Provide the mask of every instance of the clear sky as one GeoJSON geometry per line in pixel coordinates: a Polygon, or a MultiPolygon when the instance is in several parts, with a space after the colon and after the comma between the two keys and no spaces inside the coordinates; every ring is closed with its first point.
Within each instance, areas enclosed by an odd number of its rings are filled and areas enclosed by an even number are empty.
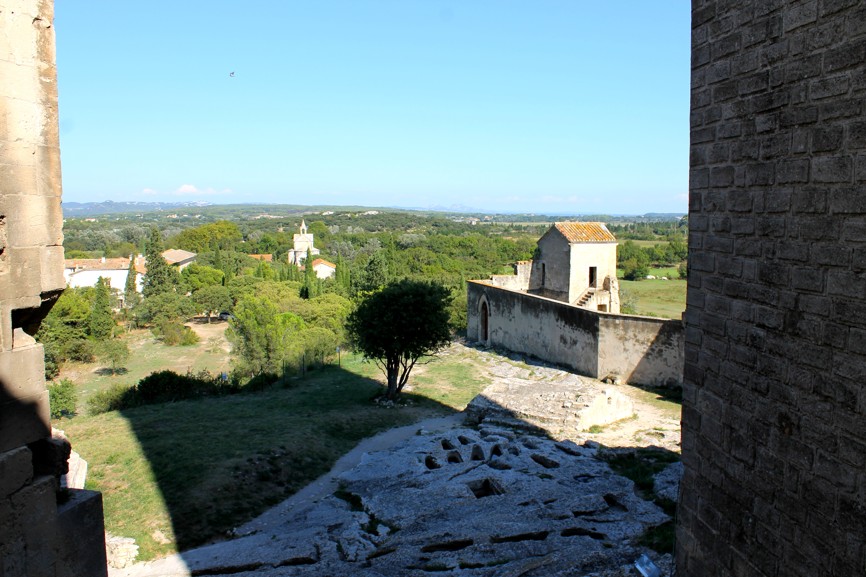
{"type": "Polygon", "coordinates": [[[690,26],[689,0],[600,2],[584,0],[146,0],[55,0],[64,201],[109,200],[243,202],[419,207],[463,205],[491,212],[531,212],[557,214],[687,212],[690,26]]]}

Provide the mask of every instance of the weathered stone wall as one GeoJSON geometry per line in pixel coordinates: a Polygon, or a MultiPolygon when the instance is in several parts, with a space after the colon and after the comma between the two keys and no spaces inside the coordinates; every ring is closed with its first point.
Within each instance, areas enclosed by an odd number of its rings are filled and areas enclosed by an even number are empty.
{"type": "Polygon", "coordinates": [[[572,368],[582,374],[593,376],[597,375],[598,325],[598,316],[588,310],[575,307],[562,302],[517,291],[492,286],[483,281],[468,281],[468,302],[467,335],[474,340],[482,340],[479,336],[481,303],[486,301],[488,312],[488,344],[531,355],[549,362],[572,368]]]}
{"type": "Polygon", "coordinates": [[[618,377],[624,382],[656,386],[681,386],[683,370],[684,334],[682,321],[660,319],[627,315],[619,315],[599,313],[598,378],[618,377]]]}
{"type": "Polygon", "coordinates": [[[84,575],[105,575],[100,494],[87,491],[59,493],[59,475],[64,474],[70,446],[63,440],[50,438],[48,395],[44,381],[44,352],[32,336],[64,286],[63,270],[61,194],[53,14],[53,3],[49,0],[0,0],[0,572],[4,577],[84,575]]]}
{"type": "Polygon", "coordinates": [[[861,0],[693,0],[689,274],[682,438],[685,473],[678,517],[677,546],[678,575],[692,577],[735,576],[861,576],[866,574],[866,277],[866,7],[861,0]]]}
{"type": "Polygon", "coordinates": [[[487,281],[468,281],[468,300],[467,335],[470,339],[532,356],[573,369],[580,374],[596,378],[616,376],[622,381],[638,384],[664,386],[679,385],[682,377],[684,335],[681,321],[601,313],[520,291],[495,286],[487,281]],[[487,339],[483,339],[483,303],[487,311],[487,339]]]}

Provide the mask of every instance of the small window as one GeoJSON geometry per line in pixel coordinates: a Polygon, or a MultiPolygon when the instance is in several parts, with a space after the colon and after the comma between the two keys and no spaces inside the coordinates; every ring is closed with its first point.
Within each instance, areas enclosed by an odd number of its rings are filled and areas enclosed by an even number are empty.
{"type": "Polygon", "coordinates": [[[596,288],[597,286],[597,267],[589,267],[589,287],[596,288]]]}

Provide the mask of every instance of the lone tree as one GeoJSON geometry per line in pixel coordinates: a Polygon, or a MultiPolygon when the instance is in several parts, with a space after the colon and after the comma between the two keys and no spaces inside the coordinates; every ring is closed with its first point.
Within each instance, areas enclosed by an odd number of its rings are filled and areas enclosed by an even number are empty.
{"type": "Polygon", "coordinates": [[[347,319],[347,328],[355,348],[360,351],[368,358],[373,359],[386,375],[387,381],[386,399],[393,400],[400,394],[409,377],[411,370],[420,358],[434,354],[450,342],[451,336],[448,307],[450,291],[443,286],[432,282],[401,280],[387,285],[382,290],[367,297],[347,319]]]}

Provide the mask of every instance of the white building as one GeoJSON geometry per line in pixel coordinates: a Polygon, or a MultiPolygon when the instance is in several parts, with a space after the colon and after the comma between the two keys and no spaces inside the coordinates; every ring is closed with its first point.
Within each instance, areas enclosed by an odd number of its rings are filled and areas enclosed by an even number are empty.
{"type": "Polygon", "coordinates": [[[300,265],[306,259],[308,250],[312,256],[320,255],[320,251],[314,247],[314,243],[313,234],[307,232],[307,228],[304,219],[300,226],[300,234],[293,234],[293,239],[294,247],[288,251],[288,264],[300,265]]]}

